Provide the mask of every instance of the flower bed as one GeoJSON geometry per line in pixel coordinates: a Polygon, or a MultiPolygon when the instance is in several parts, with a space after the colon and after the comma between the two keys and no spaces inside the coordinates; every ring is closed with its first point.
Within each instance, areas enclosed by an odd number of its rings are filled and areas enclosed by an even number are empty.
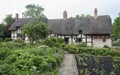
{"type": "Polygon", "coordinates": [[[78,71],[79,75],[120,75],[120,57],[116,57],[104,56],[99,56],[87,55],[83,55],[77,54],[76,56],[78,71]]]}

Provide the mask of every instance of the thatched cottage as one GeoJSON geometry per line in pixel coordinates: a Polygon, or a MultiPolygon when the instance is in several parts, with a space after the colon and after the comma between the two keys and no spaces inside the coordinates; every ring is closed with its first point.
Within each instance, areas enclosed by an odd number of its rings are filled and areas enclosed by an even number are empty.
{"type": "MultiPolygon", "coordinates": [[[[94,16],[85,17],[77,18],[67,18],[67,13],[65,10],[63,14],[63,19],[48,19],[47,21],[47,18],[43,17],[41,21],[43,22],[47,22],[48,27],[51,31],[51,34],[48,36],[53,36],[59,38],[61,38],[65,40],[65,43],[69,43],[67,44],[74,43],[83,42],[87,44],[87,46],[98,47],[104,47],[104,45],[110,46],[111,48],[111,37],[112,25],[110,16],[106,15],[104,15],[98,16],[97,11],[97,9],[95,9],[94,12],[94,16]]],[[[8,29],[12,31],[11,36],[12,39],[15,40],[22,37],[21,34],[22,30],[21,29],[24,24],[28,24],[30,21],[34,21],[37,19],[33,18],[18,18],[18,14],[16,15],[16,19],[15,23],[8,29]]],[[[28,40],[27,36],[25,39],[26,40],[28,40]]]]}

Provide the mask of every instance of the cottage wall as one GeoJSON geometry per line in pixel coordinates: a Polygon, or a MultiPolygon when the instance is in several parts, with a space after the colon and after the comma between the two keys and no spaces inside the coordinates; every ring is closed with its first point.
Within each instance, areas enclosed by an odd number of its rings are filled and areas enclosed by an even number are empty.
{"type": "Polygon", "coordinates": [[[111,40],[112,39],[106,39],[105,43],[103,40],[104,39],[93,39],[93,47],[97,47],[101,48],[105,46],[103,45],[106,45],[110,47],[111,47],[111,43],[112,45],[111,40]]]}
{"type": "Polygon", "coordinates": [[[17,31],[12,31],[11,34],[11,38],[14,40],[18,39],[17,38],[17,31]]]}

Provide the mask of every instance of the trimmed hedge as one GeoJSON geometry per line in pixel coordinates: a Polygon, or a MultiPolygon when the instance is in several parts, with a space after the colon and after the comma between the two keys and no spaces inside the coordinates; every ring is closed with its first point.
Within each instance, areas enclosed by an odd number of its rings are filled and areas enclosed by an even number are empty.
{"type": "Polygon", "coordinates": [[[81,47],[77,45],[79,44],[67,44],[69,45],[65,45],[63,49],[69,52],[69,53],[78,54],[85,54],[92,55],[105,56],[120,56],[120,53],[119,52],[115,52],[115,51],[109,48],[99,48],[85,47],[81,47]]]}

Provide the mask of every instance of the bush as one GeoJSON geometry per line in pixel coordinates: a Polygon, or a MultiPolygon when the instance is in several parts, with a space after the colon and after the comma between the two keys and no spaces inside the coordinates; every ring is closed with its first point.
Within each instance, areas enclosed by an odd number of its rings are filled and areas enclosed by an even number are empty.
{"type": "Polygon", "coordinates": [[[2,47],[2,43],[0,41],[0,49],[2,47]]]}
{"type": "Polygon", "coordinates": [[[49,46],[50,47],[60,47],[63,42],[63,41],[64,40],[53,37],[49,37],[51,38],[46,38],[44,42],[42,43],[49,46]]]}
{"type": "Polygon", "coordinates": [[[6,54],[7,51],[4,52],[4,49],[3,52],[1,50],[0,57],[4,57],[4,56],[6,57],[2,60],[0,60],[0,75],[10,74],[15,75],[21,74],[22,75],[40,75],[38,74],[45,75],[57,75],[57,70],[55,70],[59,67],[58,66],[63,59],[64,55],[64,54],[63,50],[59,49],[55,47],[53,47],[51,48],[45,45],[41,45],[43,46],[40,46],[36,48],[32,48],[16,50],[9,51],[12,53],[6,56],[7,52],[6,54]],[[7,70],[6,72],[6,70],[2,72],[2,70],[6,69],[7,68],[7,70]],[[8,67],[8,63],[10,66],[9,68],[6,67],[8,67]],[[13,68],[10,70],[8,69],[13,68]],[[6,73],[7,71],[8,73],[6,73]]]}
{"type": "Polygon", "coordinates": [[[21,39],[17,39],[18,40],[14,40],[16,41],[14,42],[23,43],[25,42],[21,39]]]}
{"type": "Polygon", "coordinates": [[[103,48],[111,48],[107,45],[106,46],[105,44],[103,48]]]}
{"type": "Polygon", "coordinates": [[[10,55],[10,52],[8,48],[1,48],[0,51],[0,59],[2,59],[2,60],[6,58],[6,57],[10,55]]]}
{"type": "Polygon", "coordinates": [[[78,53],[78,49],[75,44],[66,44],[64,47],[64,49],[70,53],[74,53],[72,54],[78,53]]]}
{"type": "Polygon", "coordinates": [[[11,41],[9,42],[3,42],[5,43],[1,46],[4,48],[9,48],[9,50],[22,49],[27,47],[28,45],[25,43],[20,43],[11,41]]]}
{"type": "Polygon", "coordinates": [[[83,42],[78,43],[80,44],[76,44],[77,47],[87,47],[87,45],[83,42]]]}
{"type": "Polygon", "coordinates": [[[3,38],[0,38],[0,42],[3,42],[3,38]]]}
{"type": "Polygon", "coordinates": [[[13,75],[12,71],[13,67],[13,66],[5,63],[4,65],[0,65],[0,75],[13,75]]]}
{"type": "Polygon", "coordinates": [[[12,41],[12,39],[11,38],[7,38],[6,37],[5,42],[12,41]]]}

